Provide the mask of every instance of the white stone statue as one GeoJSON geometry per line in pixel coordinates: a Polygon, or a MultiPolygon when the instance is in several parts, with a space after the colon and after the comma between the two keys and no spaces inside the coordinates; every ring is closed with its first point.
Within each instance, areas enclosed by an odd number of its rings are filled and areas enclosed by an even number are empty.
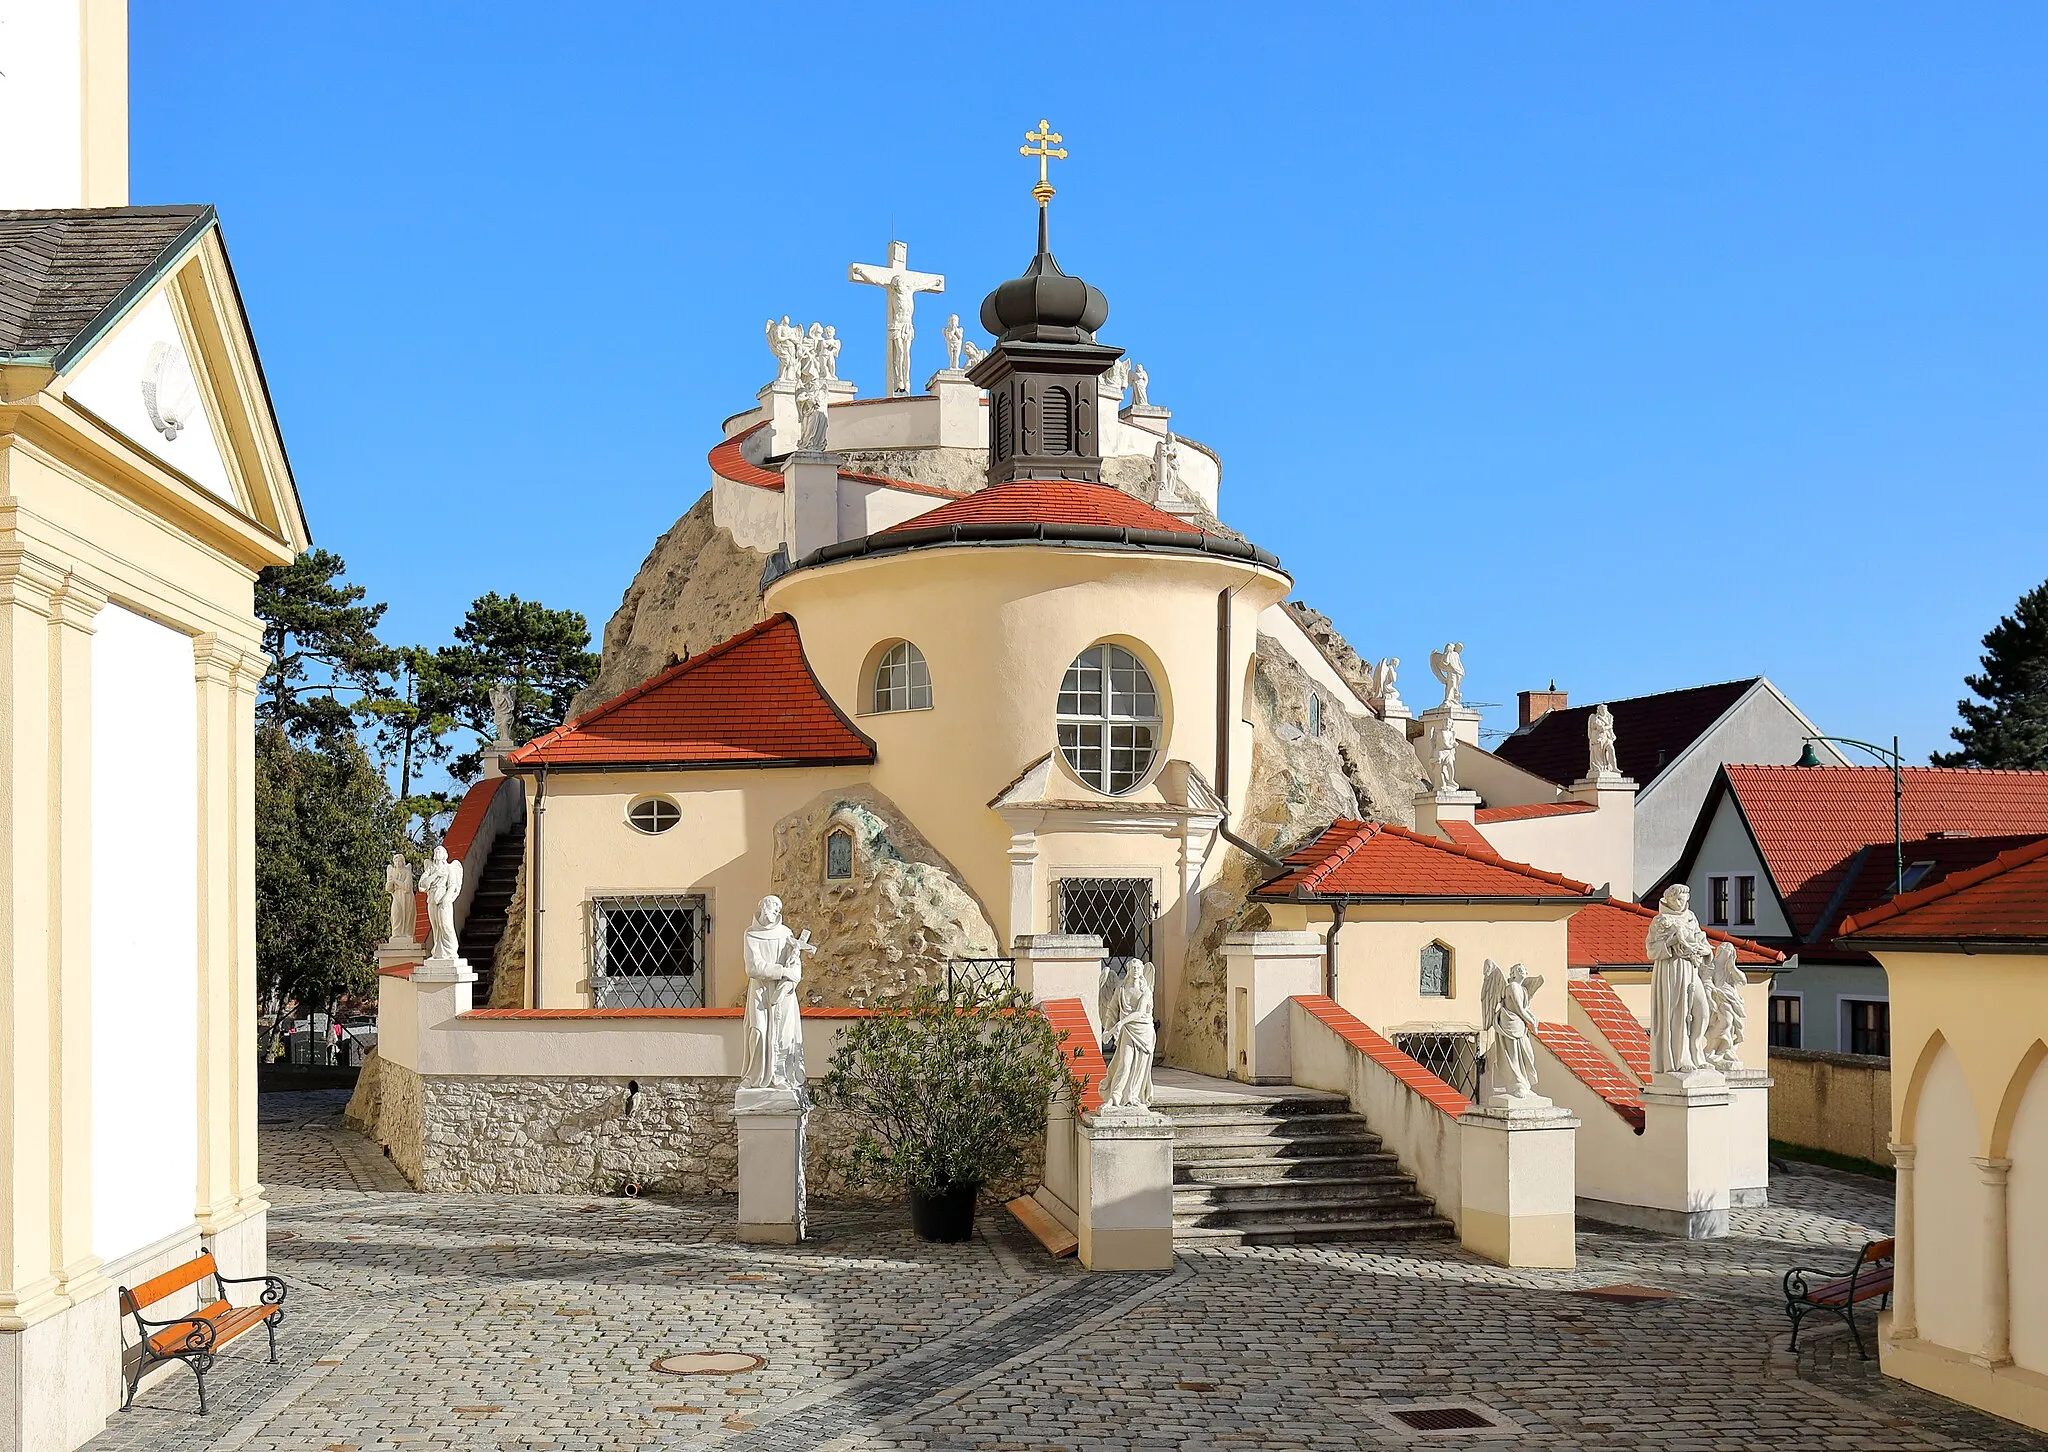
{"type": "Polygon", "coordinates": [[[388,864],[384,881],[390,900],[389,940],[395,943],[415,942],[416,918],[415,883],[413,870],[403,852],[394,851],[388,864]]]}
{"type": "Polygon", "coordinates": [[[833,325],[825,325],[816,346],[819,362],[819,369],[822,376],[828,382],[837,381],[837,360],[843,345],[833,325]]]}
{"type": "Polygon", "coordinates": [[[1541,976],[1527,976],[1524,964],[1516,963],[1504,974],[1491,958],[1484,962],[1482,981],[1483,1022],[1493,1033],[1492,1052],[1487,1059],[1494,1101],[1509,1103],[1533,1100],[1536,1076],[1534,1046],[1537,1024],[1529,1003],[1544,981],[1541,976]]]}
{"type": "Polygon", "coordinates": [[[1448,721],[1440,721],[1431,727],[1429,737],[1435,769],[1436,789],[1439,793],[1456,793],[1459,789],[1456,777],[1458,742],[1454,729],[1448,721]]]}
{"type": "Polygon", "coordinates": [[[1616,734],[1613,720],[1607,704],[1597,705],[1588,720],[1589,754],[1588,776],[1596,778],[1620,775],[1616,754],[1616,734]]]}
{"type": "Polygon", "coordinates": [[[1462,707],[1462,680],[1465,672],[1462,660],[1462,642],[1453,642],[1430,654],[1431,671],[1444,686],[1442,707],[1462,707]]]}
{"type": "Polygon", "coordinates": [[[826,451],[829,431],[829,393],[823,376],[814,372],[799,385],[796,396],[798,427],[797,452],[818,453],[826,451]]]}
{"type": "Polygon", "coordinates": [[[1723,942],[1715,945],[1706,975],[1709,1008],[1705,1037],[1706,1061],[1726,1075],[1742,1067],[1738,1051],[1746,1036],[1746,1006],[1742,993],[1747,981],[1737,962],[1737,951],[1732,943],[1723,942]]]}
{"type": "Polygon", "coordinates": [[[510,683],[500,682],[492,685],[489,691],[489,699],[494,722],[495,742],[500,745],[509,745],[513,742],[515,703],[515,690],[510,683]]]}
{"type": "Polygon", "coordinates": [[[914,272],[907,268],[907,244],[892,240],[889,245],[889,261],[886,267],[870,264],[850,264],[848,276],[851,282],[882,287],[885,291],[887,348],[886,369],[888,395],[910,394],[911,347],[914,336],[913,315],[915,296],[920,293],[943,293],[946,284],[943,275],[914,272]]]}
{"type": "Polygon", "coordinates": [[[1160,500],[1185,499],[1186,493],[1182,484],[1178,443],[1170,432],[1155,445],[1153,464],[1157,496],[1160,500]]]}
{"type": "Polygon", "coordinates": [[[1399,658],[1389,657],[1382,659],[1378,664],[1367,668],[1367,690],[1370,701],[1379,703],[1383,715],[1393,712],[1398,713],[1403,704],[1396,687],[1397,674],[1400,663],[1399,658]]]}
{"type": "Polygon", "coordinates": [[[1712,954],[1712,945],[1689,907],[1689,888],[1681,883],[1665,889],[1646,935],[1647,950],[1653,965],[1650,1035],[1653,1073],[1684,1073],[1705,1066],[1704,1040],[1708,1004],[1703,972],[1712,954]]]}
{"type": "Polygon", "coordinates": [[[987,355],[984,350],[971,340],[963,340],[962,349],[964,360],[967,367],[971,368],[987,355]]]}
{"type": "Polygon", "coordinates": [[[1152,1089],[1152,1070],[1155,1048],[1153,965],[1129,957],[1107,961],[1102,976],[1099,1007],[1106,1040],[1113,1045],[1103,1095],[1105,1109],[1149,1111],[1152,1089]]]}
{"type": "Polygon", "coordinates": [[[426,898],[429,932],[426,957],[432,961],[447,961],[457,957],[457,936],[452,912],[463,883],[463,864],[458,860],[450,861],[444,846],[437,846],[428,865],[421,875],[419,885],[426,898]]]}
{"type": "Polygon", "coordinates": [[[1130,371],[1128,360],[1120,357],[1112,364],[1103,377],[1103,388],[1112,393],[1120,400],[1128,388],[1130,381],[1130,371]]]}
{"type": "Polygon", "coordinates": [[[950,314],[943,330],[948,361],[947,366],[949,370],[959,371],[961,367],[961,360],[965,336],[958,313],[950,314]]]}
{"type": "Polygon", "coordinates": [[[792,324],[787,314],[778,322],[771,318],[767,324],[767,343],[777,362],[776,384],[794,384],[797,378],[798,360],[797,345],[802,331],[792,324]]]}
{"type": "Polygon", "coordinates": [[[1135,408],[1149,408],[1149,376],[1143,365],[1133,363],[1130,372],[1130,384],[1132,391],[1131,406],[1135,408]]]}
{"type": "Polygon", "coordinates": [[[744,1012],[745,1058],[741,1089],[788,1089],[802,1097],[806,1083],[797,986],[802,976],[801,955],[816,952],[807,929],[800,937],[783,923],[781,898],[772,895],[761,898],[752,924],[744,934],[743,954],[748,983],[744,1012]]]}

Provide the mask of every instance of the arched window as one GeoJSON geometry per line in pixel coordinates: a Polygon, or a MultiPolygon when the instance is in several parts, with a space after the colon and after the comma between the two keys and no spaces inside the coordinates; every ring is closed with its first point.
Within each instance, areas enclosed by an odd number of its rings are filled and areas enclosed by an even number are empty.
{"type": "Polygon", "coordinates": [[[1320,738],[1323,733],[1323,704],[1319,693],[1311,690],[1308,697],[1307,719],[1308,723],[1308,735],[1312,738],[1320,738]]]}
{"type": "Polygon", "coordinates": [[[1428,997],[1451,997],[1451,953],[1449,948],[1440,942],[1431,942],[1420,950],[1419,994],[1428,997]]]}
{"type": "Polygon", "coordinates": [[[674,802],[662,797],[647,797],[632,803],[627,814],[629,823],[635,828],[650,835],[662,833],[674,827],[680,821],[680,809],[674,802]]]}
{"type": "Polygon", "coordinates": [[[932,707],[932,693],[927,662],[918,648],[906,641],[898,641],[883,653],[875,669],[871,709],[876,712],[888,712],[928,709],[932,707]]]}
{"type": "Polygon", "coordinates": [[[1133,790],[1147,775],[1156,750],[1161,719],[1157,689],[1146,667],[1131,651],[1116,645],[1100,644],[1083,651],[1068,669],[1063,680],[1057,703],[1058,740],[1065,760],[1084,783],[1112,795],[1133,790]]]}
{"type": "Polygon", "coordinates": [[[827,834],[825,845],[825,876],[828,881],[850,881],[853,874],[853,841],[851,833],[843,828],[837,828],[827,834]]]}

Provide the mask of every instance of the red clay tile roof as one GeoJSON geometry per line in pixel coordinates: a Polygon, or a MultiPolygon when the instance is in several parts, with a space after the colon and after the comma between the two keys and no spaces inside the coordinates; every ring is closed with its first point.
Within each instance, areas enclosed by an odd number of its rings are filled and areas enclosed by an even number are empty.
{"type": "Polygon", "coordinates": [[[1593,804],[1579,802],[1550,802],[1476,809],[1475,822],[1485,824],[1582,813],[1597,810],[1593,804]]]}
{"type": "MultiPolygon", "coordinates": [[[[1893,791],[1891,770],[1880,766],[1778,766],[1730,765],[1723,770],[1801,941],[1831,944],[1840,914],[1868,908],[1890,897],[1893,791]]],[[[2014,841],[1975,843],[1972,838],[2019,838],[2048,833],[2048,771],[2003,771],[1963,768],[1909,767],[1905,770],[1901,825],[1908,841],[1907,862],[1932,859],[1941,875],[1984,862],[2014,841]],[[1936,836],[1943,832],[1968,833],[1957,837],[1936,836]]]]}
{"type": "Polygon", "coordinates": [[[1039,1009],[1054,1029],[1065,1033],[1064,1046],[1073,1060],[1072,1068],[1082,1087],[1078,1108],[1085,1113],[1095,1112],[1103,1106],[1102,1086],[1106,1082],[1107,1068],[1096,1034],[1081,999],[1046,1000],[1039,1004],[1039,1009]]]}
{"type": "Polygon", "coordinates": [[[1443,837],[1458,846],[1491,856],[1499,855],[1489,840],[1473,824],[1453,819],[1440,821],[1437,825],[1443,837]]]}
{"type": "Polygon", "coordinates": [[[520,747],[505,759],[509,769],[613,766],[736,767],[872,763],[875,747],[825,695],[805,658],[795,621],[780,613],[520,747]]]}
{"type": "Polygon", "coordinates": [[[478,781],[468,788],[442,841],[451,860],[465,861],[485,815],[499,790],[511,785],[509,778],[501,776],[478,781]]]}
{"type": "Polygon", "coordinates": [[[1964,942],[2048,940],[2048,836],[2005,851],[1989,862],[1953,874],[1934,886],[1909,892],[1842,922],[1841,932],[1878,947],[1890,940],[1964,942]]]}
{"type": "MultiPolygon", "coordinates": [[[[1589,967],[1650,965],[1646,942],[1647,928],[1657,914],[1651,907],[1613,899],[1605,904],[1591,905],[1572,916],[1568,925],[1568,965],[1589,967]]],[[[1759,943],[1710,928],[1705,930],[1711,941],[1735,944],[1738,964],[1769,968],[1784,961],[1784,954],[1759,943]]]]}
{"type": "Polygon", "coordinates": [[[1652,1061],[1647,1032],[1639,1020],[1627,1008],[1612,985],[1597,977],[1571,979],[1567,985],[1568,994],[1628,1066],[1647,1084],[1651,1075],[1652,1061]]]}
{"type": "Polygon", "coordinates": [[[1385,1068],[1434,1107],[1454,1118],[1474,1107],[1458,1091],[1325,995],[1298,995],[1292,1000],[1352,1047],[1385,1068]]]}
{"type": "Polygon", "coordinates": [[[975,523],[1049,523],[1143,529],[1196,536],[1200,531],[1111,485],[1059,480],[1006,483],[987,487],[880,532],[884,535],[905,530],[975,523]]]}
{"type": "Polygon", "coordinates": [[[777,491],[783,489],[783,476],[778,472],[755,465],[744,458],[740,445],[750,436],[768,425],[764,421],[714,446],[707,456],[707,462],[714,473],[731,481],[777,491]]]}
{"type": "Polygon", "coordinates": [[[1537,1037],[1566,1069],[1595,1092],[1640,1134],[1645,1129],[1646,1117],[1639,1085],[1633,1084],[1577,1030],[1563,1024],[1543,1023],[1538,1026],[1537,1037]]]}
{"type": "Polygon", "coordinates": [[[1288,872],[1257,889],[1257,897],[1313,900],[1338,897],[1511,898],[1553,899],[1591,895],[1595,889],[1563,876],[1505,860],[1492,852],[1453,844],[1394,825],[1339,819],[1310,843],[1287,856],[1288,872]]]}
{"type": "MultiPolygon", "coordinates": [[[[1617,763],[1623,773],[1645,787],[1689,746],[1711,728],[1761,677],[1606,702],[1616,726],[1617,763]]],[[[1550,712],[1501,741],[1494,750],[1497,756],[1562,786],[1584,777],[1589,763],[1587,723],[1595,704],[1550,712]]]]}
{"type": "Polygon", "coordinates": [[[959,492],[933,485],[870,474],[841,470],[838,475],[842,479],[887,488],[898,491],[924,495],[949,500],[954,500],[963,497],[959,492]]]}

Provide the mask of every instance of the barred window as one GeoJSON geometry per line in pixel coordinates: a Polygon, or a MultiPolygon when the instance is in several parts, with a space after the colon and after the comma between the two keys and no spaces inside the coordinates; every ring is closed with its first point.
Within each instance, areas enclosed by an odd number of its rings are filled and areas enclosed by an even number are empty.
{"type": "Polygon", "coordinates": [[[906,641],[899,641],[886,650],[877,665],[874,678],[871,709],[878,712],[930,709],[933,703],[927,662],[917,647],[906,641]]]}
{"type": "Polygon", "coordinates": [[[1083,651],[1065,673],[1057,703],[1058,741],[1065,760],[1085,784],[1113,795],[1130,792],[1145,778],[1155,755],[1161,721],[1157,690],[1147,669],[1130,650],[1104,643],[1083,651]]]}
{"type": "Polygon", "coordinates": [[[706,905],[703,896],[635,895],[592,898],[592,981],[597,1007],[703,1007],[706,1002],[706,905]]]}

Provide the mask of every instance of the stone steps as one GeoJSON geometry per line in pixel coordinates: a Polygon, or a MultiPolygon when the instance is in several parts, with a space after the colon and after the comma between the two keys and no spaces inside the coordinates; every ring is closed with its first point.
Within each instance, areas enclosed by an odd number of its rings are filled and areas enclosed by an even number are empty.
{"type": "Polygon", "coordinates": [[[497,948],[507,924],[509,904],[514,894],[524,851],[525,832],[523,823],[498,837],[479,876],[459,937],[458,950],[478,976],[472,995],[477,1007],[489,1003],[497,948]]]}

